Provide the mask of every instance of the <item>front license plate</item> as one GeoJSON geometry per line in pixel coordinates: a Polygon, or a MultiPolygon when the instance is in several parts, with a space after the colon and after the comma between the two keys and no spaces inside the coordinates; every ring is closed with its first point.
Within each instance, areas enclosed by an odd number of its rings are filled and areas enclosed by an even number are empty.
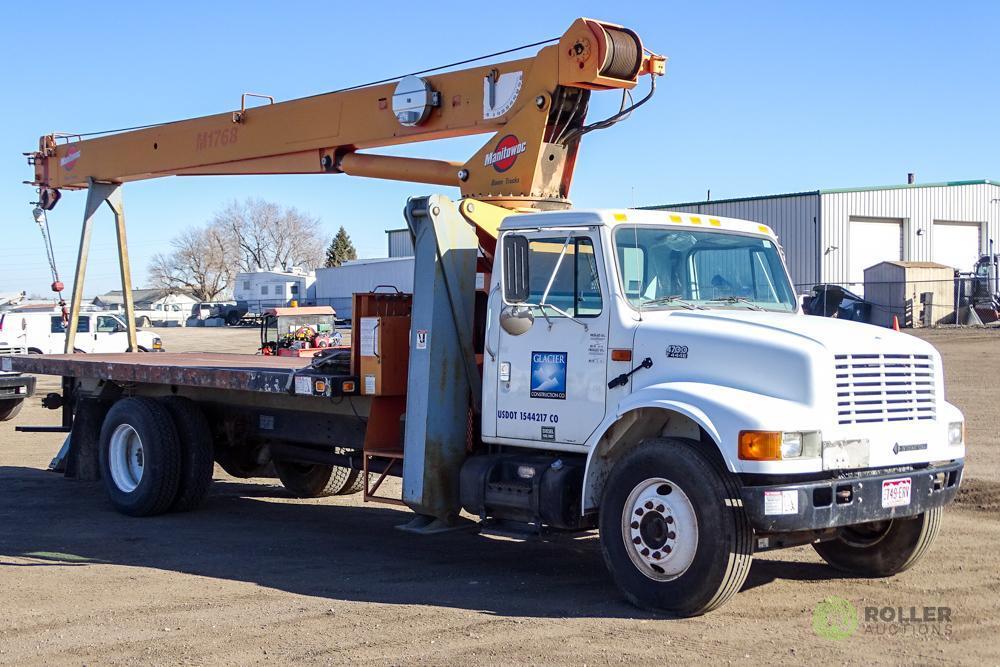
{"type": "Polygon", "coordinates": [[[882,482],[882,507],[886,508],[906,506],[910,504],[911,496],[911,478],[900,478],[902,479],[886,480],[882,482]]]}

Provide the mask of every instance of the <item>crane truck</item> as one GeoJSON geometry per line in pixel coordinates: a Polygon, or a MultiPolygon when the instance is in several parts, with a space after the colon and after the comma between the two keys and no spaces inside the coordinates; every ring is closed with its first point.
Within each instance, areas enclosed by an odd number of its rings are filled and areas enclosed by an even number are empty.
{"type": "Polygon", "coordinates": [[[929,344],[901,333],[801,313],[774,230],[756,222],[704,215],[624,209],[574,210],[567,198],[582,136],[620,122],[651,97],[666,59],[645,49],[637,33],[619,25],[578,18],[563,35],[530,57],[442,72],[435,71],[291,101],[263,103],[216,115],[91,137],[45,135],[29,157],[41,206],[50,209],[63,189],[88,189],[70,319],[77,318],[93,214],[106,201],[115,215],[126,307],[131,307],[122,187],[127,182],[171,175],[250,174],[346,174],[459,188],[460,200],[437,194],[410,198],[403,212],[416,249],[412,294],[381,292],[354,295],[351,347],[308,358],[201,353],[50,355],[11,358],[15,370],[62,376],[62,392],[46,403],[62,409],[61,430],[69,433],[68,476],[102,480],[111,503],[123,513],[143,516],[194,508],[205,497],[215,461],[234,476],[251,477],[274,470],[287,489],[300,497],[363,492],[364,500],[400,503],[414,512],[404,529],[424,537],[465,527],[529,538],[596,530],[607,566],[623,594],[636,605],[677,615],[702,615],[740,591],[756,552],[810,543],[832,567],[862,576],[892,576],[924,557],[961,482],[965,450],[963,415],[944,396],[941,358],[929,344]],[[474,134],[490,135],[480,150],[465,162],[384,155],[371,149],[474,134]],[[622,93],[621,111],[597,122],[586,121],[590,96],[603,90],[622,93]],[[645,79],[650,91],[630,104],[630,91],[645,79]],[[389,495],[381,483],[401,476],[401,492],[389,495]]]}

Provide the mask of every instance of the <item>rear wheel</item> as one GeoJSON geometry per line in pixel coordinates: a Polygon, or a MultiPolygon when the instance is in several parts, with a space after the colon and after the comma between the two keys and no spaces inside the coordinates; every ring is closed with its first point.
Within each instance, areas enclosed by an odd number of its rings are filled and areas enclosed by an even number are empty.
{"type": "Polygon", "coordinates": [[[120,512],[134,516],[150,516],[166,511],[175,499],[179,485],[181,464],[181,453],[175,426],[167,410],[153,398],[132,397],[117,401],[107,413],[100,432],[99,449],[101,475],[111,502],[120,512]]]}
{"type": "Polygon", "coordinates": [[[887,577],[907,570],[919,561],[927,552],[940,529],[943,508],[937,507],[917,516],[841,527],[835,539],[814,544],[814,548],[821,557],[834,568],[851,574],[868,577],[887,577]]]}
{"type": "Polygon", "coordinates": [[[214,469],[213,448],[213,440],[208,422],[200,408],[188,398],[172,396],[160,400],[171,415],[178,435],[181,453],[181,469],[177,494],[170,509],[174,511],[187,511],[197,508],[208,494],[214,469]]]}
{"type": "Polygon", "coordinates": [[[363,483],[362,472],[347,467],[323,464],[307,464],[284,461],[274,461],[275,469],[282,484],[292,495],[302,498],[313,498],[356,493],[361,490],[363,483]]]}
{"type": "Polygon", "coordinates": [[[14,419],[18,415],[22,408],[23,404],[23,399],[19,398],[20,399],[10,399],[0,401],[0,422],[14,419]]]}
{"type": "Polygon", "coordinates": [[[241,322],[242,317],[238,311],[231,311],[226,315],[225,320],[226,324],[230,326],[236,326],[241,322]]]}
{"type": "Polygon", "coordinates": [[[624,455],[611,471],[600,510],[600,537],[605,560],[616,583],[630,601],[640,607],[682,616],[700,615],[721,605],[741,589],[752,562],[752,531],[739,500],[738,488],[732,475],[705,450],[706,445],[683,439],[657,438],[645,441],[624,455]]]}

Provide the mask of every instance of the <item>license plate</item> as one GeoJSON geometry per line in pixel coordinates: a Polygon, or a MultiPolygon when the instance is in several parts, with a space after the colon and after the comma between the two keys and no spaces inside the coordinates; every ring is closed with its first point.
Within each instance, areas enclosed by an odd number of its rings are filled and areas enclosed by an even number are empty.
{"type": "Polygon", "coordinates": [[[911,478],[900,478],[902,479],[886,480],[882,482],[882,507],[887,508],[905,506],[910,505],[911,495],[911,478]]]}

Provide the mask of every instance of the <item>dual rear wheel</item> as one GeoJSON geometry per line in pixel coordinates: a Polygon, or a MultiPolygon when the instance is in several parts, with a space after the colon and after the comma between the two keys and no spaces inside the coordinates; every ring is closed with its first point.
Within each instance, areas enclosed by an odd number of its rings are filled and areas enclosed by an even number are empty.
{"type": "Polygon", "coordinates": [[[208,493],[213,473],[212,439],[208,424],[201,410],[191,401],[178,397],[171,397],[159,400],[145,397],[132,397],[117,401],[106,415],[99,437],[99,456],[102,479],[112,504],[121,512],[134,516],[148,516],[170,511],[188,511],[199,506],[208,493]]]}

